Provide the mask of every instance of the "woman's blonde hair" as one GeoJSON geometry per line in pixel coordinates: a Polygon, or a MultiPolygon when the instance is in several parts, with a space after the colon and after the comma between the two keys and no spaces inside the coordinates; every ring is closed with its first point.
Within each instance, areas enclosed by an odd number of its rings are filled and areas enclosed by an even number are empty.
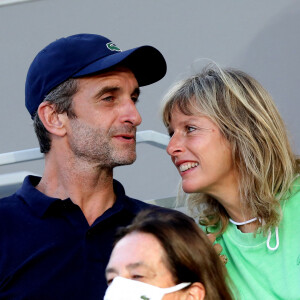
{"type": "MultiPolygon", "coordinates": [[[[244,208],[248,209],[253,217],[257,217],[264,220],[262,228],[265,233],[272,226],[278,225],[280,218],[280,205],[279,200],[287,198],[291,184],[300,168],[300,161],[293,154],[289,143],[284,123],[270,95],[255,79],[240,70],[232,69],[222,69],[215,65],[208,65],[198,74],[176,83],[165,96],[163,103],[162,115],[165,126],[169,126],[174,108],[178,109],[186,115],[205,115],[215,122],[224,136],[230,142],[232,153],[232,158],[239,177],[239,190],[241,202],[244,208]]],[[[200,213],[200,224],[207,225],[220,225],[220,234],[224,231],[228,223],[228,215],[223,207],[213,197],[200,193],[188,195],[189,206],[196,207],[200,213]]]]}

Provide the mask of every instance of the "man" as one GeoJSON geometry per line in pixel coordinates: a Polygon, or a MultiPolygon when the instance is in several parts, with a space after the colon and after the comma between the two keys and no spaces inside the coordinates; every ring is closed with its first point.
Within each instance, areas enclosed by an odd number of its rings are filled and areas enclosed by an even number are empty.
{"type": "Polygon", "coordinates": [[[144,46],[122,52],[116,45],[103,36],[90,34],[80,34],[57,40],[46,47],[36,56],[29,69],[26,81],[25,98],[26,106],[34,122],[34,127],[39,140],[41,152],[45,154],[45,169],[42,178],[30,176],[25,179],[23,185],[15,194],[0,201],[0,299],[102,299],[106,288],[105,269],[112,247],[115,232],[118,227],[130,224],[134,216],[148,205],[140,201],[127,197],[121,184],[113,179],[113,167],[130,164],[136,160],[136,129],[142,120],[135,106],[139,96],[139,87],[153,83],[161,79],[166,74],[166,63],[160,52],[153,47],[144,46]]]}

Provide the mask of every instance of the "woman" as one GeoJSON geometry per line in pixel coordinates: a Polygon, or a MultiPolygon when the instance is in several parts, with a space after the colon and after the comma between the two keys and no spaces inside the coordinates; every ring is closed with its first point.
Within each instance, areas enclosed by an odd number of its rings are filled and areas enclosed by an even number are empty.
{"type": "Polygon", "coordinates": [[[197,208],[200,216],[199,220],[207,232],[215,232],[218,236],[217,241],[223,248],[223,253],[229,258],[226,267],[232,280],[237,288],[242,299],[300,299],[300,236],[298,232],[300,225],[300,198],[299,161],[291,150],[284,124],[269,94],[255,79],[241,71],[230,69],[222,69],[216,66],[208,66],[200,73],[176,84],[165,97],[163,109],[163,119],[171,137],[167,150],[182,178],[182,189],[189,194],[188,201],[193,208],[197,208]]]}
{"type": "Polygon", "coordinates": [[[106,271],[106,277],[109,285],[104,300],[133,300],[137,299],[166,300],[198,300],[203,299],[207,300],[232,299],[228,288],[225,282],[225,269],[208,239],[193,220],[181,212],[154,208],[141,212],[135,219],[132,224],[121,231],[119,238],[112,252],[106,271]]]}

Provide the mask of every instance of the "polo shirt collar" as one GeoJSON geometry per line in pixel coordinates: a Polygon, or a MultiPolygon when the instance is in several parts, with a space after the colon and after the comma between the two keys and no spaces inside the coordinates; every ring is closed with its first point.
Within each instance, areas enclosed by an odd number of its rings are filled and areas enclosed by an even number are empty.
{"type": "Polygon", "coordinates": [[[41,177],[40,177],[29,175],[30,176],[26,176],[21,187],[16,193],[16,195],[22,198],[29,206],[34,212],[34,213],[40,217],[42,217],[53,203],[59,200],[60,199],[49,197],[41,192],[35,188],[37,186],[41,179],[41,177]]]}
{"type": "MultiPolygon", "coordinates": [[[[34,213],[40,217],[44,216],[48,209],[56,202],[65,200],[50,197],[44,194],[35,188],[42,178],[40,177],[30,175],[26,176],[20,189],[16,193],[16,195],[22,198],[29,206],[34,212],[34,213]]],[[[140,209],[134,200],[126,196],[124,188],[121,183],[114,179],[113,184],[114,191],[116,195],[116,201],[113,206],[103,213],[100,219],[105,219],[123,210],[125,210],[130,213],[134,216],[140,209]]]]}

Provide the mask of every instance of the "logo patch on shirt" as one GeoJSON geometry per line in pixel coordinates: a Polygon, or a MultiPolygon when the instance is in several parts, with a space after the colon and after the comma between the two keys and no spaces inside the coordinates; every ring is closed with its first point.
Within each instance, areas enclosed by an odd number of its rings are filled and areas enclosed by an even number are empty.
{"type": "Polygon", "coordinates": [[[107,48],[112,51],[114,51],[121,52],[122,50],[113,43],[111,42],[110,42],[106,44],[107,48]]]}

